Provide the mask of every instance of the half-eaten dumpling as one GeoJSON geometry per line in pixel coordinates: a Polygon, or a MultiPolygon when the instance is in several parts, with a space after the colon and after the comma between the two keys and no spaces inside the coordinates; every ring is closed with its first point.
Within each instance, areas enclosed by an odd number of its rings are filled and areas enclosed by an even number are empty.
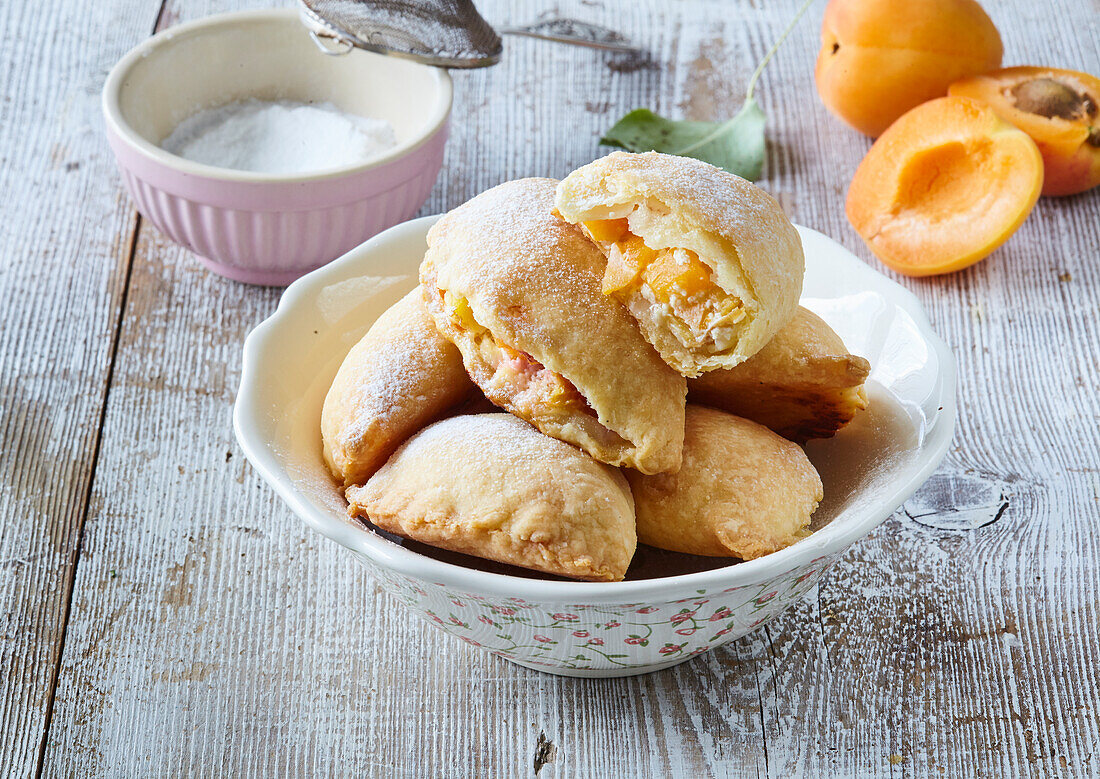
{"type": "Polygon", "coordinates": [[[665,361],[684,376],[693,377],[710,370],[733,367],[759,351],[793,315],[801,293],[805,266],[800,236],[775,200],[752,183],[699,160],[650,152],[643,154],[616,152],[575,170],[558,185],[555,210],[568,222],[581,225],[608,258],[601,288],[626,306],[665,361]]]}

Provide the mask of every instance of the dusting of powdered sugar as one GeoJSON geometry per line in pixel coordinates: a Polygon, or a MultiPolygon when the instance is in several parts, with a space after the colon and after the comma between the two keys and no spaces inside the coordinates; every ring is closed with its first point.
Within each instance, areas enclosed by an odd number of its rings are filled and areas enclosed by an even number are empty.
{"type": "Polygon", "coordinates": [[[644,194],[661,201],[669,197],[691,207],[694,216],[708,222],[715,221],[726,224],[756,223],[762,222],[770,224],[782,210],[774,199],[763,190],[744,179],[697,159],[650,152],[640,153],[615,152],[574,171],[559,186],[556,200],[557,208],[572,215],[634,199],[644,194]]]}
{"type": "MultiPolygon", "coordinates": [[[[624,310],[601,293],[600,284],[605,263],[602,253],[576,228],[552,214],[556,179],[528,178],[507,182],[482,193],[445,215],[428,233],[429,252],[440,287],[466,296],[475,312],[492,311],[497,318],[523,331],[523,343],[514,343],[513,333],[493,332],[519,349],[543,351],[535,357],[545,364],[545,352],[559,347],[563,334],[558,331],[569,323],[564,317],[579,311],[588,311],[591,321],[598,321],[620,333],[634,328],[624,310]]],[[[646,346],[639,336],[632,346],[639,351],[646,346]]]]}
{"type": "Polygon", "coordinates": [[[525,421],[509,414],[491,413],[448,418],[427,427],[407,442],[403,448],[405,457],[414,456],[418,449],[425,452],[448,451],[461,456],[463,461],[489,466],[489,461],[507,461],[512,468],[544,468],[547,460],[555,456],[588,459],[586,455],[576,448],[541,433],[525,421]]]}
{"type": "Polygon", "coordinates": [[[160,144],[163,149],[191,161],[218,167],[243,171],[287,175],[314,173],[358,164],[368,161],[396,145],[393,127],[386,121],[344,112],[329,102],[307,103],[287,100],[271,101],[248,99],[201,111],[185,119],[160,144]]]}
{"type": "MultiPolygon", "coordinates": [[[[440,335],[426,310],[421,290],[417,287],[384,312],[371,327],[368,333],[351,351],[340,371],[350,403],[349,416],[344,422],[341,436],[352,448],[362,446],[367,436],[380,435],[379,431],[400,428],[410,419],[420,419],[421,425],[441,410],[457,404],[474,393],[474,385],[466,375],[458,349],[440,335]]],[[[405,430],[402,439],[414,430],[405,430]]]]}

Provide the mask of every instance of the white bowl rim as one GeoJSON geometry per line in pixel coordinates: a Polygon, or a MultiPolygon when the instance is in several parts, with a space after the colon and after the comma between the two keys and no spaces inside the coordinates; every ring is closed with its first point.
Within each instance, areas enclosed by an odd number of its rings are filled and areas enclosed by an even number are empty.
{"type": "MultiPolygon", "coordinates": [[[[151,161],[184,174],[208,179],[246,183],[303,183],[329,180],[368,171],[407,156],[428,141],[445,126],[451,111],[454,85],[446,69],[412,63],[416,66],[430,69],[434,73],[436,90],[436,105],[423,131],[370,160],[352,165],[340,166],[310,173],[290,175],[235,170],[194,162],[164,150],[146,139],[130,126],[122,116],[119,97],[126,76],[134,64],[167,42],[184,35],[192,35],[207,28],[243,22],[290,18],[300,25],[297,10],[282,8],[278,9],[256,9],[215,14],[170,27],[146,39],[125,54],[111,69],[104,84],[101,101],[105,120],[112,131],[128,145],[151,161]]],[[[302,34],[309,34],[304,26],[302,34]]]]}
{"type": "MultiPolygon", "coordinates": [[[[807,565],[816,559],[835,556],[883,522],[928,479],[944,458],[953,436],[956,422],[956,359],[947,344],[935,333],[918,299],[910,291],[866,265],[867,271],[880,277],[880,283],[891,293],[888,299],[908,313],[939,360],[942,408],[924,442],[923,464],[908,481],[894,485],[876,505],[896,507],[882,516],[880,508],[866,509],[848,523],[839,518],[792,546],[762,557],[696,573],[621,582],[586,582],[531,579],[479,570],[437,560],[409,550],[347,520],[335,518],[310,506],[291,484],[278,476],[278,460],[246,419],[258,411],[250,401],[262,354],[283,319],[304,300],[344,278],[343,268],[361,262],[361,254],[382,249],[389,240],[406,231],[424,232],[441,216],[437,215],[406,221],[379,234],[333,262],[298,279],[286,289],[275,312],[250,332],[244,344],[241,382],[233,414],[236,437],[246,457],[291,509],[318,532],[370,559],[381,567],[411,578],[474,593],[546,603],[574,604],[663,602],[673,596],[760,584],[773,577],[807,565]]],[[[800,231],[816,234],[863,264],[838,242],[811,228],[799,226],[800,231]]]]}

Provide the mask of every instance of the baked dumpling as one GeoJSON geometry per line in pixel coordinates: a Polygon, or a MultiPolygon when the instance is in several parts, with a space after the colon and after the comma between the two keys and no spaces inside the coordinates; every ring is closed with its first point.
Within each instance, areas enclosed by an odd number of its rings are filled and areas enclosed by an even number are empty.
{"type": "Polygon", "coordinates": [[[642,154],[616,152],[575,170],[558,185],[555,207],[566,221],[580,225],[608,257],[601,288],[625,305],[640,324],[643,333],[673,369],[690,378],[718,368],[731,368],[759,351],[794,314],[802,289],[804,258],[800,237],[775,200],[750,182],[699,160],[650,152],[642,154]]]}
{"type": "Polygon", "coordinates": [[[466,374],[459,351],[439,334],[425,307],[420,289],[416,288],[381,315],[345,358],[327,394],[322,411],[321,426],[324,458],[333,475],[346,486],[362,483],[377,470],[403,441],[429,423],[478,394],[475,386],[466,374]]]}
{"type": "Polygon", "coordinates": [[[871,367],[866,359],[849,353],[840,337],[820,317],[800,306],[795,315],[764,348],[745,362],[733,368],[709,372],[688,382],[688,401],[723,410],[762,424],[784,437],[801,443],[809,439],[831,437],[868,404],[863,386],[871,367]]]}
{"type": "Polygon", "coordinates": [[[551,436],[576,445],[604,463],[629,466],[650,474],[679,468],[686,382],[665,364],[641,334],[626,309],[600,292],[600,277],[605,261],[599,250],[575,228],[552,214],[555,180],[531,178],[509,182],[486,191],[444,216],[428,233],[428,248],[419,272],[425,300],[440,332],[460,349],[467,371],[489,399],[551,436]]]}
{"type": "Polygon", "coordinates": [[[366,518],[382,530],[438,547],[561,576],[594,581],[622,580],[636,548],[633,504],[629,487],[619,470],[598,462],[573,446],[547,436],[508,413],[453,417],[436,423],[409,439],[365,485],[347,489],[350,516],[366,518]]]}
{"type": "Polygon", "coordinates": [[[697,555],[751,559],[779,550],[808,535],[807,526],[824,494],[821,479],[801,448],[758,424],[720,411],[688,404],[683,462],[678,474],[643,475],[625,471],[634,496],[639,542],[663,549],[697,555]]]}

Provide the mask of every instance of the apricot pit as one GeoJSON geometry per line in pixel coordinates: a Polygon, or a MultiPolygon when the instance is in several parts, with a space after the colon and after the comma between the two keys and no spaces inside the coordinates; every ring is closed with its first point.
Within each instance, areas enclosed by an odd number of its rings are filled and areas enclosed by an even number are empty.
{"type": "Polygon", "coordinates": [[[1043,159],[1045,171],[1044,195],[1071,195],[1090,189],[1100,184],[1100,80],[1087,74],[1069,70],[1032,67],[1014,67],[960,80],[950,86],[948,94],[976,99],[987,103],[1004,119],[1030,135],[1037,144],[1043,159]]]}
{"type": "Polygon", "coordinates": [[[1094,115],[1097,109],[1088,96],[1077,92],[1069,86],[1050,78],[1039,78],[1018,83],[1009,90],[1018,109],[1049,118],[1056,117],[1068,120],[1075,120],[1094,115]]]}

